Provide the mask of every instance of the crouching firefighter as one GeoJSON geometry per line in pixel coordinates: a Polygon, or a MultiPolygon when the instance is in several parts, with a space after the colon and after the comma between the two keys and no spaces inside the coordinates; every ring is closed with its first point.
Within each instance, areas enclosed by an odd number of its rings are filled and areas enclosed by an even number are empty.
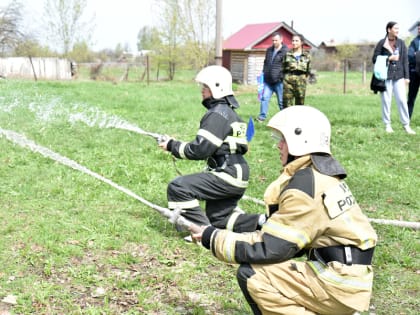
{"type": "Polygon", "coordinates": [[[293,106],[285,109],[273,116],[268,124],[278,144],[283,171],[279,178],[269,185],[264,196],[268,217],[261,229],[251,233],[236,233],[211,227],[191,227],[192,236],[210,250],[219,260],[239,264],[237,279],[241,289],[254,314],[311,314],[348,315],[368,310],[372,291],[373,272],[371,263],[377,236],[368,219],[362,212],[345,180],[346,172],[337,160],[330,153],[330,124],[326,116],[318,110],[309,106],[293,106]],[[307,259],[293,259],[306,254],[307,259]]]}
{"type": "Polygon", "coordinates": [[[246,135],[247,125],[234,110],[240,106],[233,95],[231,74],[226,68],[219,66],[210,66],[201,70],[196,77],[196,81],[201,84],[202,105],[208,110],[201,119],[199,129],[194,140],[188,142],[178,141],[169,137],[163,142],[159,143],[160,147],[169,152],[178,159],[199,160],[207,160],[207,169],[203,172],[178,177],[169,183],[167,190],[168,208],[174,210],[174,216],[181,215],[196,225],[211,225],[223,229],[227,229],[239,232],[254,231],[258,226],[258,220],[265,220],[265,215],[246,214],[236,206],[243,195],[248,185],[249,173],[249,167],[243,156],[248,150],[246,135]],[[199,201],[205,201],[205,213],[200,206],[199,201]]]}

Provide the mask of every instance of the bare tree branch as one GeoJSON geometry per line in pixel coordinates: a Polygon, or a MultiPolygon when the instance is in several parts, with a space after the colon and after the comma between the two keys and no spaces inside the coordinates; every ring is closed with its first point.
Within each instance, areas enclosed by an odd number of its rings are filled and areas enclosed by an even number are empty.
{"type": "Polygon", "coordinates": [[[66,56],[73,47],[74,44],[81,41],[88,42],[90,41],[93,28],[93,17],[88,21],[83,19],[84,12],[87,5],[87,0],[46,0],[44,8],[44,13],[46,29],[48,34],[48,39],[60,47],[66,56]]]}
{"type": "Polygon", "coordinates": [[[24,34],[20,31],[22,19],[22,4],[18,1],[12,1],[8,6],[3,9],[0,9],[0,51],[2,55],[13,50],[19,43],[24,37],[24,34]]]}

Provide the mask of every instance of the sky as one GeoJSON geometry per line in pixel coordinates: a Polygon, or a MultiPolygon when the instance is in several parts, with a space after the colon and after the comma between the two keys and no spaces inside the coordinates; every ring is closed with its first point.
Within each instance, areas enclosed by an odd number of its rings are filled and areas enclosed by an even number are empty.
{"type": "MultiPolygon", "coordinates": [[[[376,42],[385,36],[385,27],[388,21],[397,21],[400,26],[400,37],[405,37],[409,35],[408,29],[420,18],[420,0],[287,0],[222,0],[222,32],[224,40],[247,24],[277,22],[284,22],[293,26],[296,31],[302,34],[315,45],[332,40],[341,43],[346,42],[350,43],[367,41],[376,42]]],[[[154,0],[87,0],[87,7],[85,11],[85,17],[94,17],[95,24],[93,36],[93,49],[97,51],[106,48],[114,49],[118,44],[127,45],[132,51],[136,50],[137,35],[140,29],[145,26],[154,26],[158,20],[156,10],[153,5],[154,0]]],[[[24,4],[26,15],[30,21],[28,25],[35,26],[39,21],[39,17],[42,16],[45,0],[19,0],[24,4]]],[[[0,7],[4,6],[15,0],[0,0],[0,7]]]]}

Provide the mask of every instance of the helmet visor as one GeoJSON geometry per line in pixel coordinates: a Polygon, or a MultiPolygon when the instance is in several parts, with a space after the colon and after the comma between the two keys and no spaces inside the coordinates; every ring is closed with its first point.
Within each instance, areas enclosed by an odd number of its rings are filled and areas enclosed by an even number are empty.
{"type": "Polygon", "coordinates": [[[271,135],[271,136],[276,142],[285,141],[284,135],[279,131],[274,129],[273,128],[271,135]]]}

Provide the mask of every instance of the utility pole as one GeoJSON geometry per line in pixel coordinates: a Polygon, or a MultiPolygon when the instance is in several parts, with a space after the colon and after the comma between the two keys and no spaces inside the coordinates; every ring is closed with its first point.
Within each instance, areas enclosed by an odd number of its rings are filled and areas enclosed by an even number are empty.
{"type": "Polygon", "coordinates": [[[215,61],[216,65],[222,65],[222,0],[216,0],[216,37],[215,42],[216,40],[215,47],[216,48],[215,55],[215,61]]]}

